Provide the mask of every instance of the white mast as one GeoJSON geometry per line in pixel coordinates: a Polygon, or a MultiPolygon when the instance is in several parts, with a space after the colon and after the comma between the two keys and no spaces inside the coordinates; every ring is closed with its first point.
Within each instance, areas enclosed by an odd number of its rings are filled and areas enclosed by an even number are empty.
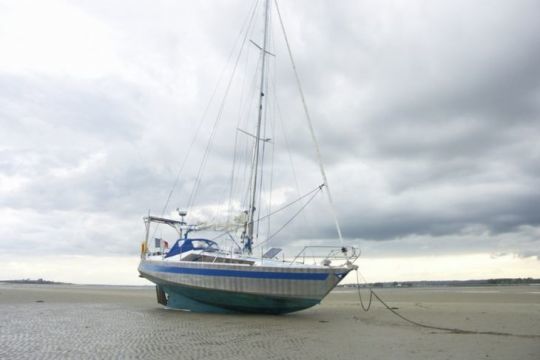
{"type": "Polygon", "coordinates": [[[252,183],[251,186],[252,192],[249,204],[247,224],[247,230],[245,246],[245,250],[250,254],[252,253],[252,249],[254,228],[254,220],[257,190],[260,146],[261,127],[263,112],[263,107],[264,97],[266,57],[267,53],[266,49],[267,45],[267,40],[269,8],[269,1],[267,0],[265,2],[263,46],[262,44],[261,76],[260,85],[259,102],[257,126],[255,141],[254,163],[252,183]]]}

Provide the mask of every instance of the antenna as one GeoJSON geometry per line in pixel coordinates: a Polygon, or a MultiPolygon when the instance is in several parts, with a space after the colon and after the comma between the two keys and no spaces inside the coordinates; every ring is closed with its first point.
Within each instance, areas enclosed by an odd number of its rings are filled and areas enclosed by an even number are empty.
{"type": "Polygon", "coordinates": [[[184,217],[187,215],[187,211],[183,210],[181,210],[178,208],[175,210],[179,213],[178,214],[181,218],[181,222],[183,225],[187,225],[186,224],[184,217]]]}

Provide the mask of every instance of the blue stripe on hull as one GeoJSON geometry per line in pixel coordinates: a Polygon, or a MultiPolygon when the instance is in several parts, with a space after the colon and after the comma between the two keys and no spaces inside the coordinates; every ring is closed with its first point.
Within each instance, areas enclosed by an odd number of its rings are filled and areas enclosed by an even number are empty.
{"type": "Polygon", "coordinates": [[[262,295],[230,292],[217,290],[212,290],[168,284],[162,284],[161,286],[168,296],[168,302],[167,306],[172,308],[189,310],[197,312],[242,312],[276,314],[283,314],[302,310],[314,306],[320,301],[312,299],[288,298],[272,297],[262,295]]]}
{"type": "Polygon", "coordinates": [[[326,280],[329,274],[327,272],[319,273],[280,272],[251,271],[233,270],[198,268],[181,267],[173,266],[167,266],[151,264],[143,264],[141,269],[148,271],[162,272],[184,274],[211,276],[241,277],[246,278],[275,279],[298,280],[326,280]]]}

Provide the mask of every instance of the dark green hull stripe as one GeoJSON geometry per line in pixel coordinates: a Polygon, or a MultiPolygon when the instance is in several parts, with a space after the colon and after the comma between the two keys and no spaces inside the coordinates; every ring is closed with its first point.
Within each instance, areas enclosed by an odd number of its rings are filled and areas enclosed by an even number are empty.
{"type": "Polygon", "coordinates": [[[311,307],[319,303],[321,300],[311,299],[287,298],[243,293],[239,293],[217,290],[212,290],[164,283],[159,286],[168,294],[168,301],[167,306],[172,308],[189,310],[197,312],[242,312],[257,313],[280,314],[298,311],[311,307]]]}

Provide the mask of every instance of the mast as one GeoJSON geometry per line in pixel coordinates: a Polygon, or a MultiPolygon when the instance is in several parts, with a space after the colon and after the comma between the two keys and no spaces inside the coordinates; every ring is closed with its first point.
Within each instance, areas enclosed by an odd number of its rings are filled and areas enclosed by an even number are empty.
{"type": "Polygon", "coordinates": [[[252,183],[251,186],[252,190],[249,205],[247,224],[247,230],[245,246],[245,250],[250,254],[252,253],[252,249],[254,228],[254,219],[256,208],[256,201],[258,177],[258,171],[260,151],[260,145],[261,127],[263,112],[263,107],[264,97],[266,57],[267,53],[266,49],[267,45],[267,41],[269,9],[269,0],[265,0],[264,27],[263,43],[261,51],[262,53],[259,103],[257,125],[255,142],[254,163],[252,183]]]}

